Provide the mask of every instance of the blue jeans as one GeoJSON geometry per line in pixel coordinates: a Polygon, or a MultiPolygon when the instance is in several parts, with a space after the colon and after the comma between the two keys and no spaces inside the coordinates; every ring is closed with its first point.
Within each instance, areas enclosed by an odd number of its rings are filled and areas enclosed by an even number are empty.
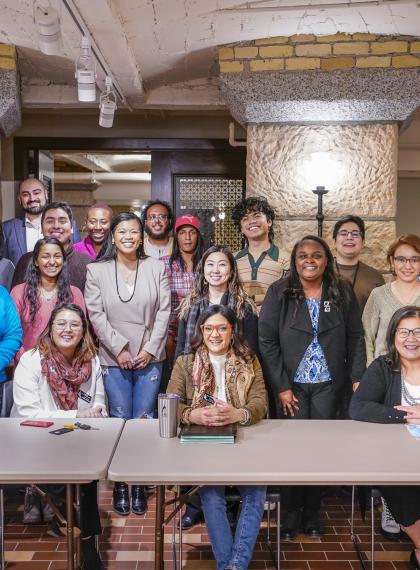
{"type": "Polygon", "coordinates": [[[206,524],[217,566],[217,570],[246,570],[251,560],[264,511],[264,505],[266,497],[266,486],[237,486],[242,498],[242,507],[234,538],[233,538],[226,512],[225,486],[204,486],[199,491],[206,524]]]}
{"type": "Polygon", "coordinates": [[[119,367],[103,367],[103,373],[104,383],[109,405],[110,416],[126,419],[138,418],[142,416],[153,417],[157,396],[159,391],[162,368],[162,362],[157,363],[151,363],[143,369],[123,369],[119,367]]]}

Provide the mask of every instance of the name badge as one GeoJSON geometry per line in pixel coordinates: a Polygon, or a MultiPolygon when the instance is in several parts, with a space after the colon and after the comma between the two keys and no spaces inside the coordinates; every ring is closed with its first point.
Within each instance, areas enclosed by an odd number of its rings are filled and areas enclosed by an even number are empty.
{"type": "Polygon", "coordinates": [[[324,312],[329,312],[331,311],[330,302],[328,301],[324,301],[324,312]]]}
{"type": "Polygon", "coordinates": [[[93,397],[86,393],[81,390],[79,390],[78,395],[79,398],[88,403],[91,403],[93,397]]]}

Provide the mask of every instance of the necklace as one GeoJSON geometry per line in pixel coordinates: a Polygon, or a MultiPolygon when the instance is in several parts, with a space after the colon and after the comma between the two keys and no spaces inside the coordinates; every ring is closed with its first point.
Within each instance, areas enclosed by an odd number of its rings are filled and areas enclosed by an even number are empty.
{"type": "Polygon", "coordinates": [[[43,299],[47,300],[51,300],[57,297],[57,289],[55,288],[51,291],[47,291],[41,286],[39,289],[40,295],[43,299]]]}
{"type": "Polygon", "coordinates": [[[121,302],[126,303],[130,302],[131,301],[133,297],[135,292],[138,273],[139,264],[139,260],[137,260],[136,270],[134,283],[133,290],[131,296],[127,299],[123,299],[120,294],[119,290],[118,281],[118,264],[116,259],[115,261],[115,275],[117,294],[121,302]]]}
{"type": "Polygon", "coordinates": [[[401,393],[402,401],[405,400],[408,404],[412,406],[420,404],[420,397],[416,398],[410,394],[404,377],[402,373],[401,375],[401,393]]]}

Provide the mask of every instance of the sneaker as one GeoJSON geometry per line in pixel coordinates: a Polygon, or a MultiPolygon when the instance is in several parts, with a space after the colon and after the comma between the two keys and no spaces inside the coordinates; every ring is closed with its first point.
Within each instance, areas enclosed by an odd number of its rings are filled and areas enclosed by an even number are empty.
{"type": "Polygon", "coordinates": [[[41,505],[42,515],[43,521],[47,523],[51,522],[54,518],[55,514],[52,508],[48,502],[45,496],[44,495],[41,499],[41,505]]]}
{"type": "Polygon", "coordinates": [[[381,534],[385,537],[391,540],[397,540],[401,538],[401,531],[400,526],[395,520],[385,500],[382,497],[382,504],[383,508],[381,518],[381,534]]]}
{"type": "Polygon", "coordinates": [[[24,503],[23,524],[38,524],[42,522],[41,513],[41,498],[37,491],[31,486],[26,488],[24,503]]]}

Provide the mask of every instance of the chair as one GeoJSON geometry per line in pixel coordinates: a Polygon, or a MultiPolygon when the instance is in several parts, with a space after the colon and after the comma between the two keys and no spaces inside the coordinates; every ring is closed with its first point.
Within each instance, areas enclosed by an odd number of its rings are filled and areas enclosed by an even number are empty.
{"type": "MultiPolygon", "coordinates": [[[[375,499],[379,499],[382,496],[378,488],[371,488],[370,493],[371,524],[371,562],[370,566],[371,570],[374,570],[375,564],[375,516],[374,507],[375,499]]],[[[353,484],[352,489],[351,521],[351,539],[363,570],[366,570],[366,564],[362,557],[362,553],[358,545],[356,535],[354,529],[355,503],[356,488],[353,484]]],[[[361,508],[362,516],[363,521],[365,519],[364,504],[361,508]]]]}

